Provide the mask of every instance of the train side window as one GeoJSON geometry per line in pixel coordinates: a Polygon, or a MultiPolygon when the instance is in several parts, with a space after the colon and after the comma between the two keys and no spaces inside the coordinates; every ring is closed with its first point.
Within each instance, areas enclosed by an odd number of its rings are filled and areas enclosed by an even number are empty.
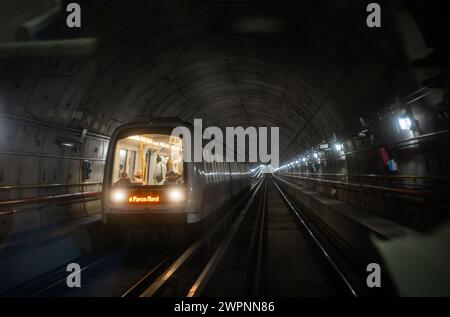
{"type": "Polygon", "coordinates": [[[220,182],[221,180],[221,163],[216,161],[216,168],[217,182],[220,182]]]}
{"type": "Polygon", "coordinates": [[[213,159],[212,165],[211,163],[212,167],[212,173],[213,177],[212,182],[215,183],[217,182],[217,178],[216,171],[217,170],[216,165],[216,163],[213,159]]]}
{"type": "Polygon", "coordinates": [[[218,164],[219,166],[219,170],[220,172],[219,177],[219,181],[223,181],[223,162],[219,162],[218,164]]]}
{"type": "Polygon", "coordinates": [[[204,176],[205,184],[209,184],[208,175],[208,164],[204,159],[203,164],[203,172],[204,176]]]}
{"type": "Polygon", "coordinates": [[[206,184],[210,184],[211,182],[211,167],[209,161],[210,161],[209,157],[209,153],[203,153],[204,155],[203,160],[203,164],[205,176],[205,182],[206,184]]]}
{"type": "Polygon", "coordinates": [[[207,176],[208,180],[208,183],[212,183],[213,181],[213,170],[212,163],[205,163],[207,164],[208,178],[207,176]]]}
{"type": "Polygon", "coordinates": [[[126,170],[127,166],[127,162],[128,150],[124,149],[120,149],[120,158],[119,169],[122,170],[126,170]]]}
{"type": "Polygon", "coordinates": [[[216,168],[217,182],[220,182],[221,178],[221,171],[220,167],[221,163],[216,161],[216,168]]]}
{"type": "Polygon", "coordinates": [[[158,186],[179,184],[183,184],[185,175],[183,169],[182,150],[182,143],[181,139],[170,135],[162,134],[142,134],[126,136],[118,140],[115,149],[113,167],[111,173],[113,173],[112,181],[112,185],[129,186],[158,186]],[[160,171],[157,176],[155,171],[160,171]]]}
{"type": "Polygon", "coordinates": [[[217,162],[217,180],[218,182],[222,181],[222,164],[221,162],[217,162]]]}

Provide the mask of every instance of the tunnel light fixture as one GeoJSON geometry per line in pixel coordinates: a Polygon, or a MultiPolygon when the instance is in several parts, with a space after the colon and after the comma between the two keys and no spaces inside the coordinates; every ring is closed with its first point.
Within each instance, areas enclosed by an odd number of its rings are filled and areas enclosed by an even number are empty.
{"type": "Polygon", "coordinates": [[[60,142],[60,145],[64,147],[72,148],[76,145],[75,144],[74,142],[66,141],[62,141],[64,142],[60,142]]]}
{"type": "Polygon", "coordinates": [[[313,155],[315,159],[316,158],[317,160],[318,156],[318,153],[314,153],[313,155]]]}
{"type": "Polygon", "coordinates": [[[404,116],[399,117],[398,121],[401,130],[410,130],[412,125],[411,119],[407,116],[404,115],[404,116]]]}
{"type": "Polygon", "coordinates": [[[130,139],[144,143],[151,144],[153,144],[154,143],[152,139],[148,138],[138,135],[135,135],[133,136],[129,136],[128,139],[130,139]]]}
{"type": "Polygon", "coordinates": [[[304,156],[302,159],[303,162],[306,162],[306,158],[304,156]]]}
{"type": "Polygon", "coordinates": [[[341,144],[336,143],[335,146],[336,151],[342,151],[343,147],[343,145],[341,144]]]}
{"type": "Polygon", "coordinates": [[[63,139],[58,139],[56,140],[56,144],[57,144],[61,147],[69,148],[73,148],[80,144],[81,143],[77,140],[73,140],[69,138],[61,138],[63,139]]]}

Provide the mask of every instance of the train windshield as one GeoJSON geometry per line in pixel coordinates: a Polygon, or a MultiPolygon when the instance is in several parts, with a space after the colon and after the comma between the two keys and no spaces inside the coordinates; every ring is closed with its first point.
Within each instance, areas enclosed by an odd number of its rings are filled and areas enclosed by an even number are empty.
{"type": "Polygon", "coordinates": [[[169,135],[157,134],[142,134],[125,137],[119,140],[116,145],[114,158],[112,184],[114,186],[151,186],[174,185],[180,185],[184,183],[183,162],[183,151],[181,138],[169,135]]]}

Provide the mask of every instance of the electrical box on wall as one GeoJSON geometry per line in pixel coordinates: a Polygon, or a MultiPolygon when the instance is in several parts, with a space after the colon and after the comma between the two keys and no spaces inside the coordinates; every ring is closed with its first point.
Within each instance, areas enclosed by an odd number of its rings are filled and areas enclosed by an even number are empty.
{"type": "Polygon", "coordinates": [[[388,168],[389,172],[397,172],[398,170],[398,162],[397,164],[396,160],[392,159],[388,161],[388,168]]]}
{"type": "Polygon", "coordinates": [[[88,160],[84,160],[82,163],[82,180],[85,180],[90,179],[92,171],[92,163],[88,160]]]}

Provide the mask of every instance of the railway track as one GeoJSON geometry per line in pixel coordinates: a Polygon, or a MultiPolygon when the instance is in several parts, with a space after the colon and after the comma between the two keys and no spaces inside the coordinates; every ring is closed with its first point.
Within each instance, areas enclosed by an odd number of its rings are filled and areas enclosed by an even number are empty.
{"type": "Polygon", "coordinates": [[[358,296],[358,292],[333,257],[334,252],[328,252],[329,244],[322,244],[323,237],[317,235],[317,228],[310,228],[314,225],[289,198],[272,178],[267,177],[252,185],[250,193],[236,202],[227,214],[214,223],[204,234],[191,244],[175,245],[136,251],[120,249],[99,252],[81,259],[79,263],[82,267],[82,287],[78,289],[68,289],[65,282],[67,274],[63,268],[42,277],[10,295],[29,296],[109,296],[136,297],[180,296],[184,297],[217,296],[358,296]]]}
{"type": "MultiPolygon", "coordinates": [[[[110,246],[92,252],[72,261],[81,267],[81,288],[68,288],[67,283],[67,277],[69,273],[67,269],[68,262],[55,269],[39,276],[2,294],[2,296],[17,297],[85,297],[110,296],[135,297],[140,295],[164,270],[186,250],[192,241],[192,237],[188,237],[186,241],[157,244],[139,244],[110,241],[110,246]]],[[[230,210],[239,210],[249,196],[245,195],[223,208],[230,210]]],[[[227,217],[235,215],[232,211],[217,222],[216,231],[224,230],[232,220],[227,217]]],[[[213,232],[208,229],[209,234],[213,232]]]]}
{"type": "Polygon", "coordinates": [[[157,269],[152,269],[145,278],[130,289],[126,294],[143,297],[168,296],[196,297],[204,296],[358,296],[358,292],[315,233],[316,228],[310,229],[311,223],[305,219],[282,190],[272,179],[266,178],[254,186],[254,190],[243,208],[237,214],[231,223],[227,217],[213,227],[172,262],[166,262],[157,269]],[[162,273],[156,274],[159,269],[162,273]]]}
{"type": "Polygon", "coordinates": [[[75,287],[71,288],[67,286],[67,277],[69,273],[66,270],[68,263],[59,267],[52,271],[42,275],[2,295],[14,297],[113,297],[120,296],[137,280],[148,274],[149,268],[157,268],[170,259],[181,249],[181,246],[169,245],[159,248],[154,247],[150,249],[138,248],[128,248],[118,247],[99,250],[72,262],[80,266],[80,274],[81,288],[75,287]]]}
{"type": "Polygon", "coordinates": [[[292,202],[285,192],[278,186],[276,182],[273,182],[273,189],[271,194],[272,198],[272,204],[271,208],[276,208],[283,211],[287,209],[291,217],[298,227],[299,236],[301,243],[304,242],[305,250],[306,255],[309,251],[311,262],[308,264],[312,267],[303,270],[305,274],[309,274],[306,280],[313,284],[310,289],[306,288],[307,294],[318,295],[322,295],[322,291],[327,295],[347,296],[358,297],[359,292],[353,283],[346,275],[329,251],[330,245],[326,245],[321,241],[325,237],[320,237],[317,233],[321,231],[308,219],[306,214],[292,202]],[[322,279],[315,280],[311,272],[320,272],[322,279]],[[284,205],[284,208],[280,206],[280,203],[284,205]]]}
{"type": "MultiPolygon", "coordinates": [[[[250,198],[244,197],[230,208],[233,210],[219,220],[196,241],[191,245],[178,257],[172,262],[166,261],[157,268],[151,270],[129,289],[122,296],[130,296],[149,297],[158,296],[187,296],[189,289],[185,288],[194,280],[193,288],[196,282],[195,280],[198,269],[205,265],[209,265],[208,260],[211,255],[215,245],[217,245],[224,235],[228,235],[230,231],[237,227],[239,223],[243,218],[247,209],[251,206],[263,181],[259,181],[251,186],[250,190],[251,194],[250,198]],[[243,210],[239,207],[245,203],[243,210]],[[159,275],[155,274],[159,271],[162,271],[159,275]]],[[[198,278],[206,279],[201,274],[198,278]]],[[[212,258],[216,257],[213,253],[212,258]]]]}

